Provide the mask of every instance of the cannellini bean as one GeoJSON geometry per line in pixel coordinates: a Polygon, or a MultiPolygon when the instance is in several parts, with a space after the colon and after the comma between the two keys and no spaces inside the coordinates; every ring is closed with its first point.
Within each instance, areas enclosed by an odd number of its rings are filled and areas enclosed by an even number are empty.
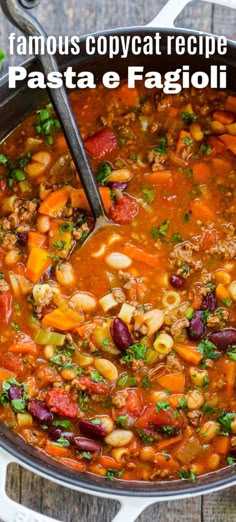
{"type": "Polygon", "coordinates": [[[85,292],[76,292],[71,298],[69,302],[70,306],[74,307],[73,308],[82,310],[85,312],[91,312],[96,309],[97,303],[97,302],[95,298],[92,294],[85,292]]]}
{"type": "Polygon", "coordinates": [[[114,459],[120,464],[126,459],[128,460],[130,456],[130,450],[127,448],[116,448],[112,450],[111,454],[114,459]]]}
{"type": "Polygon", "coordinates": [[[164,355],[168,354],[171,351],[174,344],[173,338],[168,334],[164,333],[161,333],[157,338],[155,341],[153,346],[154,348],[159,354],[164,355]]]}
{"type": "Polygon", "coordinates": [[[147,325],[148,329],[147,335],[151,335],[160,329],[163,324],[164,320],[164,313],[160,310],[158,309],[154,309],[150,311],[145,313],[143,317],[143,323],[147,325]]]}
{"type": "Polygon", "coordinates": [[[46,283],[47,284],[35,284],[33,288],[33,297],[36,304],[39,305],[44,304],[45,302],[49,303],[53,296],[53,292],[52,289],[50,285],[46,283]]]}
{"type": "Polygon", "coordinates": [[[104,312],[105,312],[112,308],[117,306],[118,304],[118,303],[115,299],[112,293],[110,293],[99,299],[99,303],[101,306],[104,312]]]}
{"type": "Polygon", "coordinates": [[[193,390],[187,394],[187,405],[188,409],[192,410],[201,408],[204,402],[204,397],[202,393],[196,390],[193,390]]]}
{"type": "Polygon", "coordinates": [[[72,286],[75,281],[75,277],[72,265],[68,262],[67,262],[57,265],[56,270],[56,278],[59,284],[63,286],[68,287],[72,286]]]}
{"type": "Polygon", "coordinates": [[[50,220],[48,216],[44,215],[39,215],[37,219],[37,223],[36,226],[39,233],[47,233],[50,229],[50,220]]]}
{"type": "Polygon", "coordinates": [[[32,159],[32,161],[26,165],[25,169],[28,175],[33,178],[38,177],[38,176],[43,174],[49,166],[51,164],[52,158],[51,153],[47,151],[40,151],[33,155],[31,159],[32,159]]]}
{"type": "Polygon", "coordinates": [[[215,278],[218,283],[221,283],[225,285],[229,285],[231,281],[231,277],[229,273],[226,270],[220,269],[215,272],[215,278]]]}
{"type": "Polygon", "coordinates": [[[113,419],[109,416],[108,416],[102,415],[104,416],[96,416],[96,420],[100,420],[100,424],[102,428],[106,434],[107,435],[109,435],[114,429],[114,423],[113,419]]]}
{"type": "Polygon", "coordinates": [[[140,451],[139,458],[142,462],[147,462],[151,461],[152,462],[154,458],[155,454],[155,450],[151,447],[147,446],[143,446],[140,451]]]}
{"type": "Polygon", "coordinates": [[[200,370],[193,367],[191,367],[189,371],[190,371],[191,380],[195,386],[203,386],[208,378],[208,371],[206,370],[200,370]]]}
{"type": "Polygon", "coordinates": [[[209,442],[216,436],[220,426],[216,421],[208,421],[202,425],[200,432],[200,434],[204,439],[204,443],[208,443],[209,442]]]}
{"type": "Polygon", "coordinates": [[[64,369],[61,371],[61,375],[64,380],[68,380],[68,381],[72,380],[76,378],[76,373],[71,369],[64,369]]]}
{"type": "Polygon", "coordinates": [[[4,260],[6,265],[11,266],[15,265],[19,260],[20,258],[20,251],[16,249],[11,249],[13,250],[8,251],[6,255],[5,256],[4,260]]]}
{"type": "Polygon", "coordinates": [[[236,123],[231,123],[233,124],[226,125],[226,129],[228,133],[234,136],[236,136],[236,123]]]}
{"type": "Polygon", "coordinates": [[[130,170],[126,168],[120,168],[122,169],[117,169],[112,171],[108,179],[108,182],[119,182],[128,181],[132,176],[132,174],[130,170]]]}
{"type": "Polygon", "coordinates": [[[198,142],[203,140],[204,136],[203,130],[198,122],[195,122],[190,125],[190,132],[195,141],[197,141],[198,142]]]}
{"type": "Polygon", "coordinates": [[[131,323],[132,318],[135,311],[135,307],[130,305],[126,303],[123,303],[120,311],[118,315],[118,317],[128,324],[131,323]]]}
{"type": "Polygon", "coordinates": [[[84,354],[82,354],[78,352],[77,351],[74,357],[75,357],[75,361],[83,368],[92,364],[93,364],[94,360],[94,357],[84,354]]]}
{"type": "Polygon", "coordinates": [[[110,382],[115,382],[118,378],[118,371],[115,365],[110,361],[104,358],[97,358],[99,359],[95,359],[94,364],[95,367],[98,372],[106,379],[110,382]]]}
{"type": "Polygon", "coordinates": [[[107,444],[113,447],[117,447],[119,448],[127,445],[132,441],[133,437],[133,433],[131,431],[120,429],[116,429],[118,430],[115,430],[107,436],[104,439],[106,443],[107,444]]]}
{"type": "Polygon", "coordinates": [[[233,281],[228,287],[229,292],[231,297],[235,302],[236,300],[236,281],[233,281]]]}
{"type": "Polygon", "coordinates": [[[215,120],[213,122],[212,120],[211,126],[212,130],[216,133],[219,133],[220,134],[225,132],[225,127],[222,123],[215,120]]]}
{"type": "Polygon", "coordinates": [[[111,267],[111,268],[119,270],[127,268],[131,265],[132,261],[129,257],[124,254],[118,252],[114,252],[110,254],[105,258],[106,263],[111,267]]]}
{"type": "Polygon", "coordinates": [[[156,403],[159,401],[166,401],[168,398],[168,396],[166,392],[162,391],[152,390],[151,393],[150,398],[151,402],[156,403]]]}
{"type": "Polygon", "coordinates": [[[44,356],[47,360],[51,359],[52,356],[53,358],[54,352],[54,347],[51,345],[46,345],[43,350],[44,356]]]}
{"type": "Polygon", "coordinates": [[[214,470],[218,468],[220,463],[220,456],[218,454],[214,453],[213,455],[212,453],[208,461],[208,465],[209,469],[213,471],[214,470]]]}
{"type": "Polygon", "coordinates": [[[42,143],[43,145],[43,140],[37,138],[30,137],[26,139],[25,144],[25,152],[31,152],[34,148],[39,147],[42,143]]]}
{"type": "Polygon", "coordinates": [[[26,412],[24,413],[17,413],[17,423],[20,428],[27,426],[31,426],[33,423],[33,419],[30,413],[26,412]]]}

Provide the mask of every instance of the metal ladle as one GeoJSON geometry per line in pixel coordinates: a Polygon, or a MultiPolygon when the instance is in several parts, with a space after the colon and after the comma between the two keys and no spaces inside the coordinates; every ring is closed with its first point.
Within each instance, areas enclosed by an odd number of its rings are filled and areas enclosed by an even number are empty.
{"type": "MultiPolygon", "coordinates": [[[[49,94],[52,104],[60,122],[74,163],[93,214],[95,221],[95,227],[88,237],[90,238],[93,233],[101,230],[101,227],[112,225],[114,227],[116,224],[109,220],[106,214],[104,207],[98,188],[95,177],[92,171],[76,121],[72,111],[65,87],[55,89],[48,88],[49,94]]],[[[47,35],[42,27],[36,19],[29,13],[29,9],[36,7],[40,2],[40,0],[0,0],[0,4],[4,13],[10,22],[28,37],[30,36],[39,37],[43,37],[46,42],[47,35]]],[[[51,71],[59,72],[57,61],[52,55],[45,54],[37,56],[46,78],[51,71]]]]}

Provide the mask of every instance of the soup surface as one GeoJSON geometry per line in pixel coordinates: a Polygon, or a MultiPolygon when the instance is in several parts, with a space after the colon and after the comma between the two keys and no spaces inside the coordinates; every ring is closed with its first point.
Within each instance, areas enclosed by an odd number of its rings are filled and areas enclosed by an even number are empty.
{"type": "Polygon", "coordinates": [[[128,89],[125,83],[118,89],[110,92],[100,85],[95,91],[75,92],[69,96],[108,215],[115,225],[100,232],[80,248],[93,226],[93,219],[59,124],[50,104],[29,116],[0,146],[0,306],[1,322],[0,377],[1,397],[0,418],[29,444],[79,472],[88,471],[111,479],[152,481],[180,479],[194,480],[196,476],[233,464],[236,445],[236,408],[235,387],[236,365],[236,263],[235,213],[236,209],[236,97],[228,92],[191,90],[172,96],[163,96],[160,91],[145,91],[142,85],[137,89],[128,89]]]}

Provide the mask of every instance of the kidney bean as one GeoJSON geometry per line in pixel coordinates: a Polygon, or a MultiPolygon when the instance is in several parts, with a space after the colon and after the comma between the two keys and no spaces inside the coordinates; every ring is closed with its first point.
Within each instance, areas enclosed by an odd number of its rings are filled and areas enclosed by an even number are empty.
{"type": "Polygon", "coordinates": [[[172,287],[178,289],[182,288],[184,284],[184,280],[181,276],[173,274],[173,275],[170,276],[169,281],[172,287]]]}
{"type": "Polygon", "coordinates": [[[28,232],[17,232],[17,242],[19,246],[23,246],[27,243],[28,239],[28,232]]]}
{"type": "Polygon", "coordinates": [[[187,329],[187,334],[189,338],[190,339],[194,341],[199,341],[204,335],[206,331],[206,329],[205,325],[202,320],[202,311],[197,311],[193,314],[192,318],[189,323],[189,327],[187,329]]]}
{"type": "Polygon", "coordinates": [[[120,351],[125,351],[127,348],[133,344],[132,338],[128,328],[124,321],[118,317],[116,317],[113,321],[111,325],[111,335],[114,342],[118,349],[122,350],[120,351]]]}
{"type": "Polygon", "coordinates": [[[222,350],[226,350],[230,346],[236,345],[236,329],[234,328],[226,328],[221,330],[210,333],[208,336],[209,341],[213,343],[218,349],[222,350]]]}
{"type": "Polygon", "coordinates": [[[9,397],[10,401],[23,398],[22,397],[22,392],[21,388],[15,385],[11,385],[7,392],[9,397]]]}
{"type": "Polygon", "coordinates": [[[28,402],[28,410],[34,418],[36,420],[42,423],[48,424],[52,422],[54,417],[52,413],[48,410],[46,406],[43,402],[36,399],[30,399],[28,402]]]}
{"type": "Polygon", "coordinates": [[[206,296],[202,296],[201,309],[203,311],[207,311],[213,312],[216,310],[217,306],[217,302],[216,295],[214,291],[210,291],[206,296]]]}
{"type": "Polygon", "coordinates": [[[128,184],[127,182],[110,182],[112,183],[108,183],[108,186],[113,190],[117,189],[122,191],[125,190],[128,184]]]}
{"type": "Polygon", "coordinates": [[[99,443],[87,438],[81,437],[75,437],[74,441],[78,449],[81,451],[95,452],[101,450],[101,446],[102,447],[99,443]]]}
{"type": "Polygon", "coordinates": [[[99,438],[99,439],[104,437],[108,434],[107,433],[102,423],[96,424],[95,425],[92,421],[86,420],[81,420],[79,424],[80,432],[86,436],[94,438],[99,438]]]}
{"type": "Polygon", "coordinates": [[[61,437],[62,437],[66,438],[72,445],[74,442],[74,434],[71,432],[64,431],[63,429],[57,426],[50,426],[49,431],[48,429],[48,434],[52,440],[57,440],[61,437]]]}

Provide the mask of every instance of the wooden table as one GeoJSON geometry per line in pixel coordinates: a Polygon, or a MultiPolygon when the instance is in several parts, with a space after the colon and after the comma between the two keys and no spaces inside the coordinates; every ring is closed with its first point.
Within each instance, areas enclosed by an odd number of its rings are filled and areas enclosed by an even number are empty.
{"type": "MultiPolygon", "coordinates": [[[[111,27],[134,25],[141,25],[149,22],[165,4],[166,0],[54,0],[41,0],[41,4],[36,10],[37,15],[49,34],[83,34],[111,27]]],[[[53,484],[30,473],[17,466],[12,466],[9,472],[7,491],[10,497],[21,503],[46,515],[53,516],[65,522],[109,522],[118,510],[118,503],[78,493],[53,484]]],[[[145,511],[139,518],[138,522],[234,522],[236,518],[236,487],[218,493],[201,497],[155,505],[145,511]]],[[[228,37],[236,39],[236,11],[208,4],[200,4],[200,2],[193,2],[178,19],[179,26],[223,34],[228,37]]],[[[11,28],[1,16],[0,21],[0,48],[8,50],[8,35],[11,28]]],[[[11,62],[20,62],[19,58],[11,58],[11,62]]]]}

